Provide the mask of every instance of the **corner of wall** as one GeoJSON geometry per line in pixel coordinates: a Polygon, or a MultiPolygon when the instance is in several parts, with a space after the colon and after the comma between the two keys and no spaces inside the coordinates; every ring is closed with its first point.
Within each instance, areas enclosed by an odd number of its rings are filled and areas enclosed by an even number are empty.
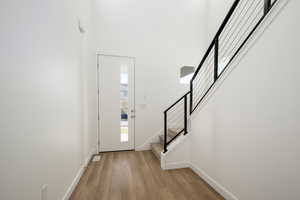
{"type": "Polygon", "coordinates": [[[189,167],[200,177],[213,188],[223,197],[227,200],[239,200],[239,199],[225,188],[215,180],[208,175],[205,171],[201,169],[194,164],[193,163],[189,163],[189,167]]]}
{"type": "Polygon", "coordinates": [[[86,169],[90,162],[92,158],[96,153],[97,155],[97,146],[96,146],[91,149],[91,150],[84,160],[84,162],[83,164],[78,171],[72,182],[68,188],[65,194],[62,199],[63,200],[69,200],[71,196],[79,182],[86,169]]]}

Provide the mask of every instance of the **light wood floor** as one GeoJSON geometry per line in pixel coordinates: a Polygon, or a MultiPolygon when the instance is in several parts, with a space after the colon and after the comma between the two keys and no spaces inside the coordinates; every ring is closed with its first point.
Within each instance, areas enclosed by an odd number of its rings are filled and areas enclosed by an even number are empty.
{"type": "Polygon", "coordinates": [[[101,161],[91,163],[88,167],[80,182],[71,197],[70,200],[225,200],[212,189],[190,169],[181,169],[164,171],[160,167],[160,163],[159,162],[150,151],[139,152],[130,151],[126,152],[115,152],[102,154],[101,161]]]}

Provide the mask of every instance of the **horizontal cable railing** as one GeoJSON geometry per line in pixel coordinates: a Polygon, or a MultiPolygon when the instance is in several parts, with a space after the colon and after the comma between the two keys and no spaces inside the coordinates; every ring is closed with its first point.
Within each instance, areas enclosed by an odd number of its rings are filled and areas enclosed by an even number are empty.
{"type": "Polygon", "coordinates": [[[278,0],[235,0],[233,4],[222,23],[209,47],[194,74],[190,82],[190,91],[178,100],[164,112],[164,152],[167,152],[169,144],[178,137],[182,133],[187,134],[187,110],[189,106],[189,112],[191,115],[200,104],[221,75],[224,71],[232,62],[259,26],[265,17],[278,0]]]}
{"type": "Polygon", "coordinates": [[[170,143],[183,133],[183,134],[187,134],[187,125],[188,105],[188,98],[189,92],[188,92],[167,109],[164,112],[164,152],[167,152],[167,148],[170,143]]]}
{"type": "Polygon", "coordinates": [[[256,30],[270,10],[278,0],[235,0],[233,4],[214,38],[199,65],[190,83],[190,114],[194,111],[203,100],[217,80],[224,71],[234,59],[242,48],[250,38],[254,32],[256,30]]]}

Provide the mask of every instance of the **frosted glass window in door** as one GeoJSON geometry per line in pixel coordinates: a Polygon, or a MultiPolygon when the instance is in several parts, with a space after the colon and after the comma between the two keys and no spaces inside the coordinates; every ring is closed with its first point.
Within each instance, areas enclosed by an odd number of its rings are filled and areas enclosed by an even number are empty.
{"type": "Polygon", "coordinates": [[[128,116],[129,112],[128,93],[128,66],[126,65],[121,65],[120,68],[120,111],[120,138],[121,142],[128,142],[128,116]]]}

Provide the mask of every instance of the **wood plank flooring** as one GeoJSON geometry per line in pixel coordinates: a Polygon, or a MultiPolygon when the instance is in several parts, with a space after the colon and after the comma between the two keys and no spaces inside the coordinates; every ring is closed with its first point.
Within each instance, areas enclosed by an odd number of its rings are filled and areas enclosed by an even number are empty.
{"type": "Polygon", "coordinates": [[[82,177],[70,200],[225,200],[217,193],[190,169],[183,169],[169,170],[165,171],[160,168],[160,164],[151,151],[136,152],[134,151],[130,151],[126,152],[114,152],[101,154],[102,156],[101,161],[91,163],[82,177]]]}

